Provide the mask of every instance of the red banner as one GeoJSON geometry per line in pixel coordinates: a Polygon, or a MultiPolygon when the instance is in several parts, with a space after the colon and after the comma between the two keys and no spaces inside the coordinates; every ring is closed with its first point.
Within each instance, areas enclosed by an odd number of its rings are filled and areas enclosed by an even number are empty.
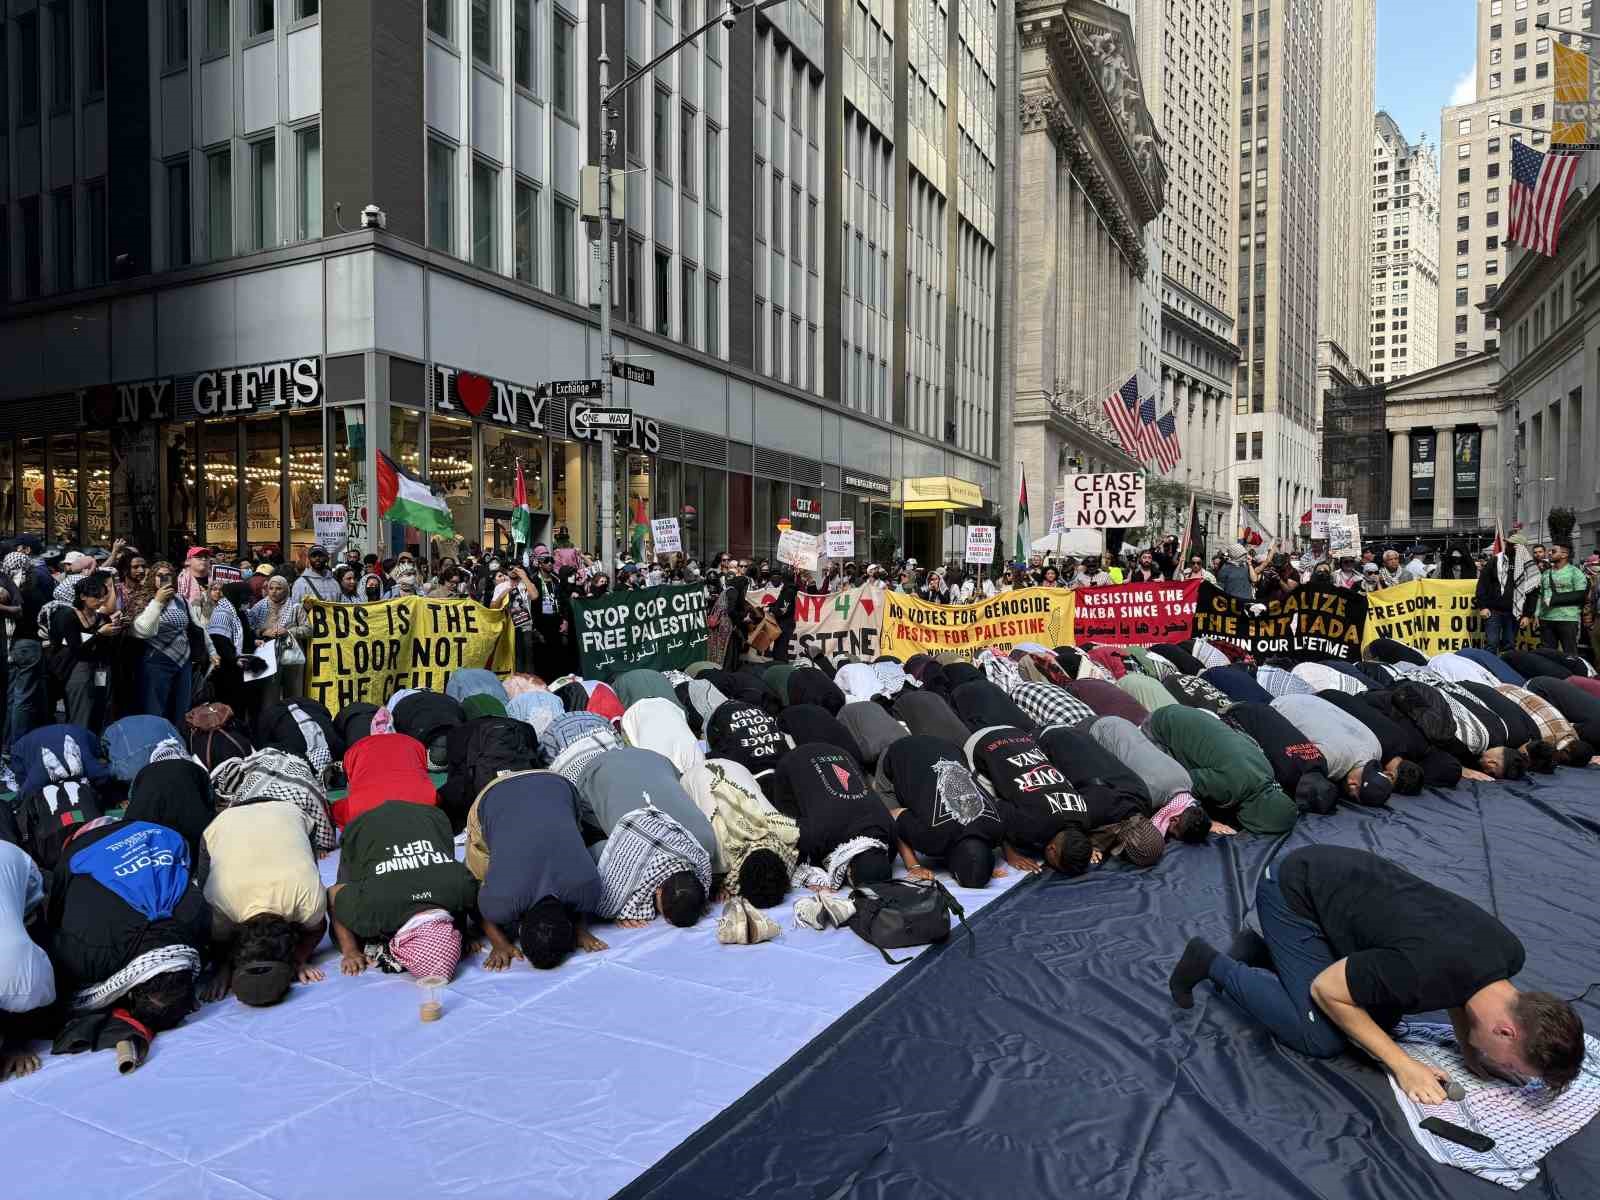
{"type": "Polygon", "coordinates": [[[1201,580],[1125,584],[1075,590],[1074,639],[1076,643],[1100,642],[1118,645],[1141,645],[1180,641],[1190,636],[1201,580]]]}

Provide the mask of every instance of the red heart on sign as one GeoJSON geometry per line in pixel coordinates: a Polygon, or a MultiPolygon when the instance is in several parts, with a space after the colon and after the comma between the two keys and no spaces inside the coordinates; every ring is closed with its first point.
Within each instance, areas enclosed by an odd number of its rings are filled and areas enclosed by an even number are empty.
{"type": "Polygon", "coordinates": [[[870,616],[874,608],[874,601],[869,597],[863,596],[860,600],[860,604],[864,611],[870,616]]]}
{"type": "Polygon", "coordinates": [[[475,418],[484,411],[489,399],[490,384],[488,378],[469,372],[461,372],[457,377],[457,395],[464,409],[475,418]]]}

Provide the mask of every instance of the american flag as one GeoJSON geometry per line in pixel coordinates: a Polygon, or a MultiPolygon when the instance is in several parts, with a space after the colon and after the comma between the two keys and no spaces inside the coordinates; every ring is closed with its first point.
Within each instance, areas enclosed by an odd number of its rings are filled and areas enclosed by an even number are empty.
{"type": "Polygon", "coordinates": [[[1175,413],[1170,412],[1160,417],[1155,426],[1158,434],[1154,444],[1155,457],[1162,471],[1171,472],[1181,459],[1181,449],[1176,433],[1175,413]]]}
{"type": "Polygon", "coordinates": [[[1117,391],[1104,399],[1103,407],[1124,449],[1135,458],[1143,459],[1143,434],[1139,419],[1138,378],[1136,373],[1117,391]]]}
{"type": "Polygon", "coordinates": [[[1527,146],[1518,139],[1512,142],[1512,176],[1509,190],[1510,206],[1509,239],[1530,250],[1549,256],[1556,254],[1562,210],[1572,186],[1578,161],[1578,154],[1544,153],[1527,146]]]}
{"type": "Polygon", "coordinates": [[[1159,436],[1157,426],[1157,411],[1155,398],[1153,394],[1143,400],[1140,407],[1141,434],[1144,443],[1140,459],[1159,458],[1159,436]]]}

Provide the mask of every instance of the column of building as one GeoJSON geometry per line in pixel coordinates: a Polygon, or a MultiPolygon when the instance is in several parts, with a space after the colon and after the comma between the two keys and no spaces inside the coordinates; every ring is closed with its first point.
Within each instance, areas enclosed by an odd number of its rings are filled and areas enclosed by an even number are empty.
{"type": "Polygon", "coordinates": [[[1454,429],[1450,427],[1438,427],[1435,434],[1435,471],[1433,509],[1433,521],[1435,528],[1450,528],[1454,516],[1454,429]]]}
{"type": "Polygon", "coordinates": [[[1390,519],[1392,525],[1404,527],[1409,524],[1410,512],[1410,436],[1407,430],[1391,431],[1390,459],[1391,469],[1391,504],[1390,519]]]}

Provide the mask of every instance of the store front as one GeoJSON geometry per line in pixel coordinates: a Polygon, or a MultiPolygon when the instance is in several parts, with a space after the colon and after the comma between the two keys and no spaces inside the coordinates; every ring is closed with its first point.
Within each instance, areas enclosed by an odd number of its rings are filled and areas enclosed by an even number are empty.
{"type": "Polygon", "coordinates": [[[858,471],[842,470],[840,476],[842,501],[838,517],[853,521],[856,557],[859,562],[873,561],[886,563],[892,561],[901,542],[902,509],[899,502],[892,498],[894,489],[888,479],[858,471]]]}
{"type": "Polygon", "coordinates": [[[900,485],[904,523],[904,544],[906,557],[915,559],[923,566],[961,559],[965,551],[965,530],[968,524],[984,522],[985,499],[978,485],[947,476],[905,478],[900,485]]]}

